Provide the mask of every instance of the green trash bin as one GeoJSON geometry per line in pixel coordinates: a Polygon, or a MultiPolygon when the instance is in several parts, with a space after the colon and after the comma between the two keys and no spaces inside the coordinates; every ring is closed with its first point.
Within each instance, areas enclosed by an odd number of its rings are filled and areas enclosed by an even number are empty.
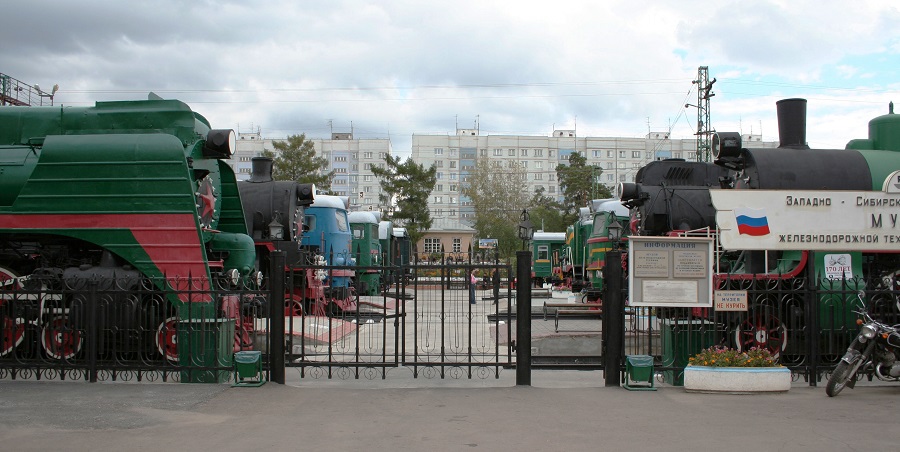
{"type": "Polygon", "coordinates": [[[178,322],[176,336],[179,359],[179,364],[182,368],[180,380],[184,383],[221,383],[229,380],[233,366],[234,334],[235,323],[234,319],[201,318],[178,322]]]}
{"type": "Polygon", "coordinates": [[[684,320],[660,319],[661,331],[660,338],[662,353],[662,367],[674,367],[676,370],[667,370],[663,372],[663,378],[666,383],[676,386],[684,386],[684,369],[687,365],[690,357],[715,344],[715,323],[705,320],[684,320]]]}
{"type": "Polygon", "coordinates": [[[624,387],[629,390],[656,390],[654,384],[653,357],[648,355],[626,355],[626,371],[624,387]]]}
{"type": "Polygon", "coordinates": [[[262,353],[259,351],[239,351],[234,354],[234,365],[235,369],[234,382],[232,386],[243,387],[257,387],[264,384],[262,362],[262,353]]]}

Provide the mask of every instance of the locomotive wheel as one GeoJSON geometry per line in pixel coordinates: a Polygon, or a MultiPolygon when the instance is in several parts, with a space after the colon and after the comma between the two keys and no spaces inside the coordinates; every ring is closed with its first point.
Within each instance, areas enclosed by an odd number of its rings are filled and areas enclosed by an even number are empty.
{"type": "Polygon", "coordinates": [[[0,356],[4,356],[21,344],[24,338],[25,326],[21,323],[17,323],[16,319],[5,314],[0,314],[0,356]]]}
{"type": "Polygon", "coordinates": [[[177,363],[179,359],[177,344],[177,317],[173,316],[167,318],[159,324],[155,336],[155,343],[160,354],[170,362],[177,363]]]}
{"type": "Polygon", "coordinates": [[[82,348],[83,341],[81,332],[73,329],[69,327],[65,316],[54,316],[44,325],[41,334],[41,340],[43,349],[48,356],[54,359],[68,360],[75,356],[82,348]]]}
{"type": "Polygon", "coordinates": [[[22,288],[18,280],[16,274],[6,268],[0,267],[0,309],[5,309],[8,313],[0,313],[0,356],[4,356],[21,344],[24,338],[25,327],[24,323],[20,322],[11,314],[11,305],[12,295],[8,299],[2,295],[22,288]]]}
{"type": "Polygon", "coordinates": [[[285,301],[285,310],[284,315],[287,317],[299,317],[303,315],[303,297],[295,294],[287,293],[285,301]]]}
{"type": "Polygon", "coordinates": [[[759,305],[749,309],[747,319],[737,326],[735,330],[735,343],[738,351],[745,351],[754,347],[765,348],[777,359],[786,348],[788,339],[787,331],[785,326],[778,317],[774,315],[774,307],[759,305]]]}

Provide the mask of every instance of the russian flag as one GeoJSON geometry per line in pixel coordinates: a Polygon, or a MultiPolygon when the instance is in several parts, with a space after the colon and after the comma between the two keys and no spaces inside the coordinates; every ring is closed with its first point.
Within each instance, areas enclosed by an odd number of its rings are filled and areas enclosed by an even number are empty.
{"type": "Polygon", "coordinates": [[[739,234],[754,236],[762,236],[770,233],[765,211],[764,209],[740,208],[736,208],[734,212],[738,228],[739,234]]]}

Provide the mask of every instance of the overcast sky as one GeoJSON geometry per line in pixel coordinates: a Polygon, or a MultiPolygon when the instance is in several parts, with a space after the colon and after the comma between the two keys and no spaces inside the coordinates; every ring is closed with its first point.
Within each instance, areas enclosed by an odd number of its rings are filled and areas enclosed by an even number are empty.
{"type": "Polygon", "coordinates": [[[32,0],[4,5],[0,30],[0,72],[46,90],[58,83],[57,104],[83,106],[99,100],[145,99],[148,91],[186,102],[218,128],[232,128],[244,132],[259,129],[267,139],[302,133],[317,139],[352,129],[356,138],[390,138],[397,155],[408,155],[412,134],[453,134],[456,128],[480,128],[482,134],[550,135],[553,129],[576,129],[578,136],[643,137],[647,132],[671,129],[673,138],[691,138],[696,130],[696,109],[683,106],[696,103],[695,81],[699,65],[709,67],[709,79],[715,78],[710,119],[715,130],[762,134],[764,140],[777,140],[776,100],[797,97],[809,99],[807,139],[811,147],[842,148],[852,138],[866,138],[868,120],[888,112],[888,101],[900,101],[900,11],[895,0],[662,1],[604,0],[582,1],[421,1],[288,1],[148,0],[139,2],[103,0],[59,1],[32,0]]]}

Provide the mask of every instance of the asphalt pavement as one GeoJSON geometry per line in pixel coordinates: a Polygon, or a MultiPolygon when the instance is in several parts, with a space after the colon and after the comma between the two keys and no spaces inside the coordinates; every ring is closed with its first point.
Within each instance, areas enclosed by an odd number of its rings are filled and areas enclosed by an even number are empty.
{"type": "Polygon", "coordinates": [[[288,385],[268,383],[258,388],[236,388],[226,385],[163,383],[95,383],[47,381],[0,381],[0,450],[18,451],[177,450],[217,451],[290,450],[404,450],[577,451],[630,450],[719,451],[723,450],[794,451],[900,450],[900,424],[895,417],[900,396],[900,385],[864,383],[833,398],[826,397],[823,386],[812,387],[797,381],[788,393],[756,395],[701,394],[684,392],[683,388],[660,385],[657,391],[635,392],[616,387],[604,387],[601,371],[533,371],[531,386],[515,386],[515,371],[501,372],[501,378],[447,380],[402,378],[365,380],[309,381],[288,374],[288,385]]]}

